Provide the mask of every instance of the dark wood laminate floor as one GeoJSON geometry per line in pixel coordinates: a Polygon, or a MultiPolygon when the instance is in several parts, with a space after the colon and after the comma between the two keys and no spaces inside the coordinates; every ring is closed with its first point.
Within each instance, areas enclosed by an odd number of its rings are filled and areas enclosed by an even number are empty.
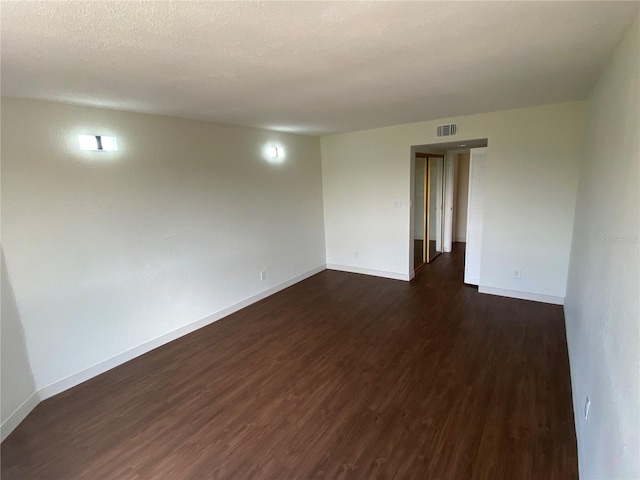
{"type": "Polygon", "coordinates": [[[425,262],[423,258],[424,257],[423,246],[423,240],[414,239],[414,269],[418,268],[425,262]]]}
{"type": "Polygon", "coordinates": [[[324,272],[218,322],[138,358],[40,404],[2,445],[2,479],[205,479],[492,479],[577,479],[577,461],[562,307],[479,294],[462,283],[463,252],[458,250],[423,268],[412,283],[331,271],[324,272]]]}

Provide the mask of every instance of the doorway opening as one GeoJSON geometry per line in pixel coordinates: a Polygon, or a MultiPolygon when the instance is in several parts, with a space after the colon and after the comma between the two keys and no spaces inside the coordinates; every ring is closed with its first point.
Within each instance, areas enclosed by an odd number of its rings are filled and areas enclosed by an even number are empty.
{"type": "MultiPolygon", "coordinates": [[[[486,149],[488,142],[487,138],[411,146],[411,193],[412,197],[410,259],[413,263],[413,274],[442,254],[461,249],[465,252],[465,270],[469,257],[467,250],[468,235],[474,238],[474,246],[475,256],[479,258],[479,251],[477,229],[473,225],[469,234],[469,205],[472,198],[471,183],[471,173],[474,156],[477,164],[486,159],[486,149]]],[[[472,218],[474,225],[478,223],[478,218],[472,218]]],[[[465,272],[465,284],[469,276],[465,272]]],[[[474,257],[472,263],[478,263],[474,257]]],[[[479,272],[479,262],[477,268],[479,272]]]]}

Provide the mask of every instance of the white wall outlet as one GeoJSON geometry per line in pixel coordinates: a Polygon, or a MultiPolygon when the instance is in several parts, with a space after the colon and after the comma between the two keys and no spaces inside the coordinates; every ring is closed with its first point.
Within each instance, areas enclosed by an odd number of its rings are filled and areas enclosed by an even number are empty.
{"type": "Polygon", "coordinates": [[[264,270],[260,272],[260,279],[262,280],[266,280],[267,278],[267,272],[268,271],[264,270]]]}
{"type": "Polygon", "coordinates": [[[354,253],[354,258],[359,258],[359,253],[360,252],[356,251],[354,253]]]}
{"type": "Polygon", "coordinates": [[[402,204],[400,200],[395,200],[394,203],[394,208],[401,208],[402,206],[402,204]]]}
{"type": "Polygon", "coordinates": [[[585,400],[584,409],[584,417],[585,421],[588,420],[589,413],[590,409],[591,402],[589,396],[586,396],[585,400]]]}
{"type": "Polygon", "coordinates": [[[514,269],[514,277],[520,280],[522,273],[520,269],[516,269],[515,271],[514,269]]]}

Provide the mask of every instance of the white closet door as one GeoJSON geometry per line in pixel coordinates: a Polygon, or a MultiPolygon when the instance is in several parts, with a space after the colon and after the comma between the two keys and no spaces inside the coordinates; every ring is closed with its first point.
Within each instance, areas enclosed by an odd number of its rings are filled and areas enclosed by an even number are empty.
{"type": "Polygon", "coordinates": [[[467,236],[466,249],[464,282],[468,284],[479,285],[481,265],[481,254],[483,222],[484,194],[484,181],[486,166],[486,148],[476,148],[470,150],[469,190],[467,220],[467,236]]]}

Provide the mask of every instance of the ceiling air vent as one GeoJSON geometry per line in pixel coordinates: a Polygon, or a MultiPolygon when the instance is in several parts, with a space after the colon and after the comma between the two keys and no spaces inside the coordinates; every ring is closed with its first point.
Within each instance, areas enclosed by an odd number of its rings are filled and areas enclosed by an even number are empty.
{"type": "Polygon", "coordinates": [[[449,124],[445,125],[441,125],[437,127],[437,137],[444,137],[455,136],[457,132],[457,124],[449,124]]]}

